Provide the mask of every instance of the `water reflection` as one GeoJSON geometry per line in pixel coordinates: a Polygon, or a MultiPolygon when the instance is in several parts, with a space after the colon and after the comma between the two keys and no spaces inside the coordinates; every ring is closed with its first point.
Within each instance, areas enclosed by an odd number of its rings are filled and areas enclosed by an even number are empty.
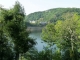
{"type": "Polygon", "coordinates": [[[44,47],[48,45],[43,41],[41,39],[41,32],[33,32],[30,34],[30,38],[31,36],[34,40],[35,38],[37,43],[35,47],[39,50],[37,51],[41,51],[43,48],[44,47]]]}

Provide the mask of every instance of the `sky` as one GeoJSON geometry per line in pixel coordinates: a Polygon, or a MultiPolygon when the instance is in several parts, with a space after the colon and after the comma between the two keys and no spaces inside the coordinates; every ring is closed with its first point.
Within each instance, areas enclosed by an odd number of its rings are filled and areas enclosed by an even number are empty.
{"type": "Polygon", "coordinates": [[[57,8],[68,8],[66,7],[70,8],[74,8],[72,7],[79,8],[80,8],[80,0],[0,0],[0,6],[4,7],[5,8],[10,8],[14,6],[15,2],[15,1],[19,1],[22,5],[23,6],[24,6],[25,11],[27,15],[34,12],[48,10],[48,9],[57,8]]]}

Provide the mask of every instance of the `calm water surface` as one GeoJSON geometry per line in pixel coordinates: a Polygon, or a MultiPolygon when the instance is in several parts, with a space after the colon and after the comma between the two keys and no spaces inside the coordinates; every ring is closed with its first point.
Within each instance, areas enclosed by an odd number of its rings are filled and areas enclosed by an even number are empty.
{"type": "Polygon", "coordinates": [[[30,37],[34,38],[34,40],[35,38],[37,43],[35,47],[39,50],[37,51],[41,51],[43,48],[43,47],[47,46],[47,42],[46,44],[45,42],[41,40],[41,32],[32,32],[30,35],[30,37]]]}
{"type": "MultiPolygon", "coordinates": [[[[37,44],[36,44],[35,48],[36,47],[38,51],[40,51],[44,48],[42,47],[46,47],[47,46],[47,42],[46,44],[42,39],[41,41],[41,32],[34,32],[30,34],[30,37],[34,38],[35,39],[36,39],[37,44]]],[[[53,48],[54,51],[57,49],[56,46],[57,45],[54,45],[50,48],[53,48]]]]}

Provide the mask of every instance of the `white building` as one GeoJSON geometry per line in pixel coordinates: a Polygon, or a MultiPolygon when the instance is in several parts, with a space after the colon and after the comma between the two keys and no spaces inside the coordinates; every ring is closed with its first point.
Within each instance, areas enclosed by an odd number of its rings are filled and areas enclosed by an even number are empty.
{"type": "Polygon", "coordinates": [[[33,20],[34,21],[31,21],[29,22],[35,24],[37,22],[33,20]]]}

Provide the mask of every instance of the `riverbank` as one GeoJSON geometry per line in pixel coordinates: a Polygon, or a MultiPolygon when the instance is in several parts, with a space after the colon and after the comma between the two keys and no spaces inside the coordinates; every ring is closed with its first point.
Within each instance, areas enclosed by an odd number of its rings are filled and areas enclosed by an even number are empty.
{"type": "Polygon", "coordinates": [[[41,32],[44,27],[27,27],[27,31],[34,32],[41,32]]]}

